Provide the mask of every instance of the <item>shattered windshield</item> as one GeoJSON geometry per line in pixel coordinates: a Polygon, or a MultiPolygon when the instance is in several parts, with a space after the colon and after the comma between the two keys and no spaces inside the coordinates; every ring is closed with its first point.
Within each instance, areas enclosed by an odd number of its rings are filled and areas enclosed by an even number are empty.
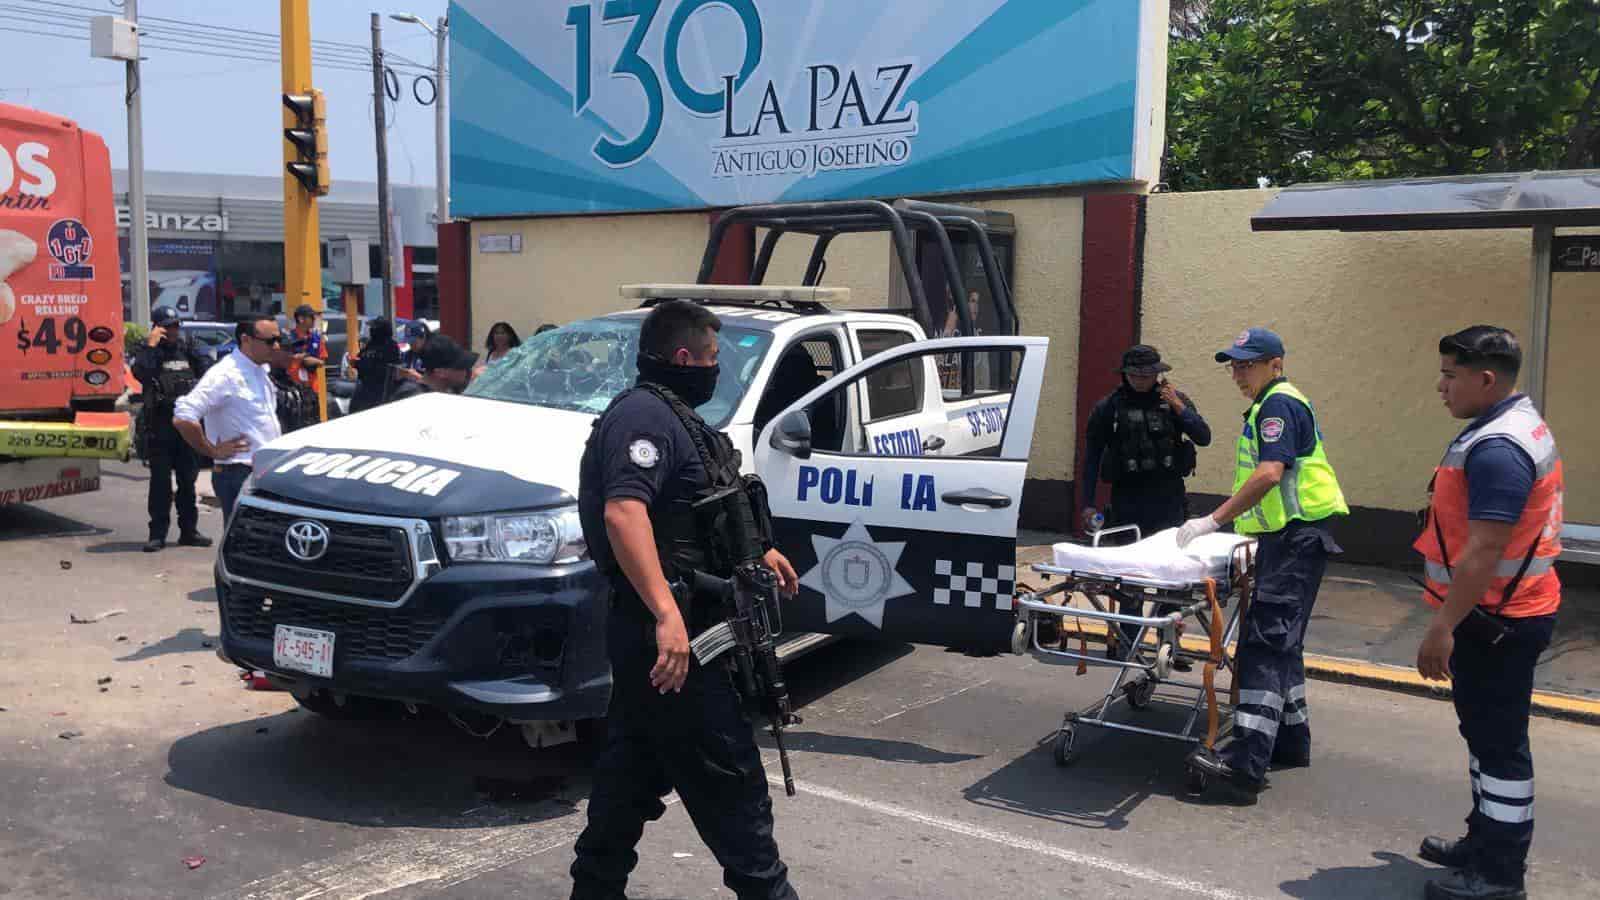
{"type": "MultiPolygon", "coordinates": [[[[636,358],[642,318],[603,318],[577,322],[530,338],[476,378],[464,393],[471,396],[594,414],[603,413],[614,397],[633,384],[637,376],[636,358]]],[[[751,383],[772,341],[770,333],[725,326],[720,333],[720,375],[714,398],[697,410],[715,428],[726,425],[751,383]]]]}

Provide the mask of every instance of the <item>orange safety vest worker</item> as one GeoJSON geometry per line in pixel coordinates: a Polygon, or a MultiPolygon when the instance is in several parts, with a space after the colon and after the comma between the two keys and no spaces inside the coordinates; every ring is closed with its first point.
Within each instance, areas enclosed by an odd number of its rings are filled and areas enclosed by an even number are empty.
{"type": "Polygon", "coordinates": [[[1531,456],[1535,469],[1534,485],[1489,587],[1478,603],[1494,614],[1512,619],[1555,614],[1560,604],[1560,583],[1554,565],[1561,552],[1560,536],[1563,522],[1563,465],[1550,429],[1526,396],[1492,420],[1466,430],[1451,443],[1435,471],[1427,520],[1413,547],[1424,556],[1427,588],[1425,599],[1431,606],[1440,607],[1452,581],[1452,565],[1468,542],[1469,493],[1465,468],[1470,451],[1481,441],[1491,438],[1509,438],[1531,456]]]}

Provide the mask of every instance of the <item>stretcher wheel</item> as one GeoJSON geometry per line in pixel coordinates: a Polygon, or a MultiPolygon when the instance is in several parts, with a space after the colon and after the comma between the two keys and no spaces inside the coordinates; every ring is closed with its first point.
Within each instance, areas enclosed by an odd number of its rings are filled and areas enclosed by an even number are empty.
{"type": "Polygon", "coordinates": [[[1203,794],[1208,786],[1208,774],[1194,766],[1186,767],[1185,784],[1186,791],[1190,794],[1195,795],[1203,794]]]}
{"type": "Polygon", "coordinates": [[[1016,655],[1022,655],[1028,651],[1029,647],[1028,622],[1020,618],[1013,628],[1011,639],[1011,651],[1016,655]]]}
{"type": "Polygon", "coordinates": [[[1173,669],[1174,646],[1170,643],[1162,643],[1157,652],[1155,669],[1157,677],[1164,680],[1170,677],[1173,669]]]}
{"type": "Polygon", "coordinates": [[[1157,679],[1148,676],[1141,679],[1127,689],[1127,697],[1129,705],[1136,709],[1145,709],[1150,705],[1157,685],[1157,679]]]}
{"type": "Polygon", "coordinates": [[[1057,765],[1063,767],[1070,765],[1074,761],[1075,755],[1074,747],[1075,737],[1075,728],[1068,724],[1059,731],[1054,742],[1054,758],[1057,765]]]}

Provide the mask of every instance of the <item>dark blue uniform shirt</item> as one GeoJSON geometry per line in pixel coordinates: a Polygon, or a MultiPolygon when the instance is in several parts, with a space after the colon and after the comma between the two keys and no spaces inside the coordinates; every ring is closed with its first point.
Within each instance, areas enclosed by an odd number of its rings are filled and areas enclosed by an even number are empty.
{"type": "MultiPolygon", "coordinates": [[[[648,391],[634,391],[602,418],[597,437],[601,497],[603,501],[630,499],[639,500],[652,509],[659,508],[660,503],[690,498],[708,484],[708,476],[690,434],[668,405],[648,391]]],[[[591,550],[596,559],[613,559],[608,537],[602,534],[599,541],[590,540],[591,550]]]]}
{"type": "Polygon", "coordinates": [[[1287,468],[1292,468],[1297,458],[1308,456],[1313,452],[1317,441],[1316,425],[1310,407],[1299,399],[1280,393],[1268,398],[1262,405],[1255,422],[1260,431],[1260,462],[1280,462],[1287,468]]]}
{"type": "MultiPolygon", "coordinates": [[[[1487,438],[1475,445],[1468,457],[1465,467],[1469,498],[1469,520],[1515,523],[1520,519],[1536,479],[1536,470],[1532,459],[1526,451],[1509,438],[1487,438]]],[[[1472,423],[1468,430],[1480,427],[1517,403],[1523,395],[1517,394],[1496,405],[1472,423]]]]}

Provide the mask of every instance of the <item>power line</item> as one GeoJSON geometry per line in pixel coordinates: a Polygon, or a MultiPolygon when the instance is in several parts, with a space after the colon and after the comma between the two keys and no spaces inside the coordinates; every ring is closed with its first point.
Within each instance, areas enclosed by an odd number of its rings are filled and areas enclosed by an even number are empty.
{"type": "MultiPolygon", "coordinates": [[[[199,55],[215,55],[257,61],[275,60],[280,48],[278,35],[266,32],[207,24],[163,17],[145,17],[140,21],[175,23],[167,27],[157,26],[147,31],[140,46],[199,55]]],[[[342,42],[313,40],[313,60],[324,67],[352,71],[370,71],[370,50],[360,45],[342,42]]],[[[69,17],[53,12],[58,18],[42,24],[31,18],[22,20],[24,24],[88,30],[89,16],[69,17]]],[[[420,72],[431,72],[431,67],[397,54],[386,54],[394,58],[390,68],[420,72]]],[[[47,0],[24,0],[31,3],[64,9],[97,12],[93,8],[47,0]]],[[[44,11],[10,4],[0,4],[0,8],[33,14],[44,11]]],[[[31,32],[43,36],[78,37],[82,35],[31,32]]]]}

